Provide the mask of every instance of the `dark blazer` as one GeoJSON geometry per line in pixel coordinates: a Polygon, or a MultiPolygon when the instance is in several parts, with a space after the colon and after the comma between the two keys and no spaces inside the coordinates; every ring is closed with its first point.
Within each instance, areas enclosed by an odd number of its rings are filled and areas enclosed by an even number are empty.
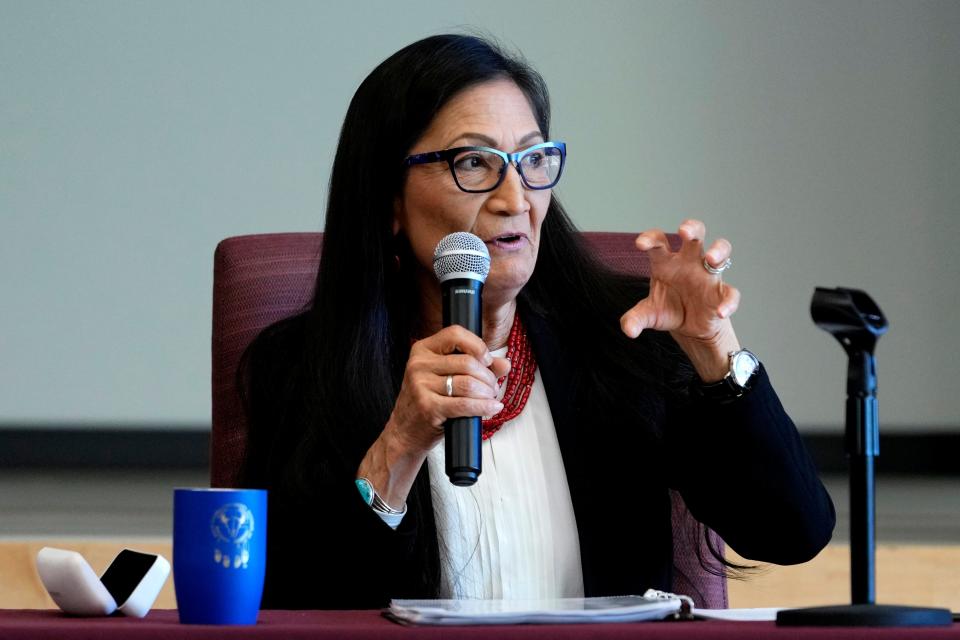
{"type": "MultiPolygon", "coordinates": [[[[636,401],[627,405],[599,400],[581,382],[591,363],[564,346],[542,316],[522,309],[556,428],[578,526],[585,592],[589,596],[641,593],[648,588],[669,590],[672,580],[672,539],[669,488],[679,490],[691,512],[744,558],[781,564],[801,563],[815,556],[830,540],[835,520],[834,508],[790,418],[785,413],[762,368],[751,392],[732,403],[719,404],[702,400],[669,401],[648,390],[637,389],[663,427],[657,440],[637,426],[636,401]]],[[[324,481],[312,495],[293,495],[264,473],[258,454],[271,439],[268,421],[296,400],[281,394],[270,397],[252,397],[253,411],[246,485],[269,487],[268,558],[264,608],[380,608],[396,597],[436,597],[437,543],[426,464],[422,468],[408,502],[408,514],[394,532],[362,501],[350,474],[324,481]]],[[[252,361],[253,390],[258,376],[279,376],[302,341],[302,321],[290,330],[258,345],[252,361]]],[[[280,385],[295,395],[300,384],[280,385]]]]}

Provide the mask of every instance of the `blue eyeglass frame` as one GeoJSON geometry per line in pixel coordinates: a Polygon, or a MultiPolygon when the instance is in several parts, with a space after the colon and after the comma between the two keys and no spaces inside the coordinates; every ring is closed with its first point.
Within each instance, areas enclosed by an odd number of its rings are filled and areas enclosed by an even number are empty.
{"type": "Polygon", "coordinates": [[[511,164],[515,167],[525,187],[532,190],[543,190],[550,189],[556,186],[562,176],[566,158],[566,143],[561,141],[546,141],[514,153],[509,153],[489,147],[481,146],[466,146],[411,155],[404,159],[404,166],[409,167],[415,165],[446,161],[455,183],[461,191],[469,193],[485,193],[496,190],[501,184],[506,174],[506,167],[511,164]],[[464,188],[457,179],[454,163],[454,158],[459,154],[466,151],[481,151],[495,154],[505,161],[499,174],[497,182],[489,188],[473,190],[464,188]],[[542,148],[554,148],[559,149],[561,158],[560,168],[554,181],[548,185],[538,186],[529,184],[522,171],[520,160],[526,155],[542,148]]]}

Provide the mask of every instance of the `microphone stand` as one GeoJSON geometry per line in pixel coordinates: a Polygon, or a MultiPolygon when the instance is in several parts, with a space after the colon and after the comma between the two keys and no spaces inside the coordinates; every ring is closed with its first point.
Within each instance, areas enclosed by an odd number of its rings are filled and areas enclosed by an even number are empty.
{"type": "Polygon", "coordinates": [[[946,609],[912,607],[897,605],[876,605],[875,600],[875,488],[874,463],[879,451],[879,435],[876,363],[874,353],[877,340],[888,330],[887,320],[875,302],[864,291],[843,288],[829,289],[817,287],[811,302],[811,314],[816,325],[836,337],[848,354],[848,369],[845,436],[845,449],[849,460],[850,512],[850,559],[852,604],[778,611],[777,626],[913,626],[952,625],[952,614],[946,609]]]}

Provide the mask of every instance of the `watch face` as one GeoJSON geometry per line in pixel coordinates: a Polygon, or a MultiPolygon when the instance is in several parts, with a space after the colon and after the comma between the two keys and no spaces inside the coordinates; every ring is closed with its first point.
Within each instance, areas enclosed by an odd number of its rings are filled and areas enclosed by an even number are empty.
{"type": "Polygon", "coordinates": [[[743,350],[734,354],[731,365],[731,371],[734,382],[741,387],[745,386],[758,367],[758,361],[754,355],[748,351],[743,350]]]}

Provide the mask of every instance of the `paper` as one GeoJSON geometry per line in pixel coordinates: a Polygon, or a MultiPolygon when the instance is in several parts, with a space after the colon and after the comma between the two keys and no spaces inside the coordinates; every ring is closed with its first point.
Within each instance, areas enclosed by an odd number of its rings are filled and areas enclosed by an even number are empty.
{"type": "Polygon", "coordinates": [[[738,609],[695,609],[694,614],[695,618],[735,621],[775,621],[777,614],[783,608],[742,608],[738,609]]]}
{"type": "Polygon", "coordinates": [[[666,598],[648,598],[640,596],[618,596],[614,597],[573,598],[542,600],[393,600],[383,614],[396,621],[407,624],[430,625],[471,625],[627,622],[664,619],[680,612],[685,603],[678,597],[666,598]]]}

